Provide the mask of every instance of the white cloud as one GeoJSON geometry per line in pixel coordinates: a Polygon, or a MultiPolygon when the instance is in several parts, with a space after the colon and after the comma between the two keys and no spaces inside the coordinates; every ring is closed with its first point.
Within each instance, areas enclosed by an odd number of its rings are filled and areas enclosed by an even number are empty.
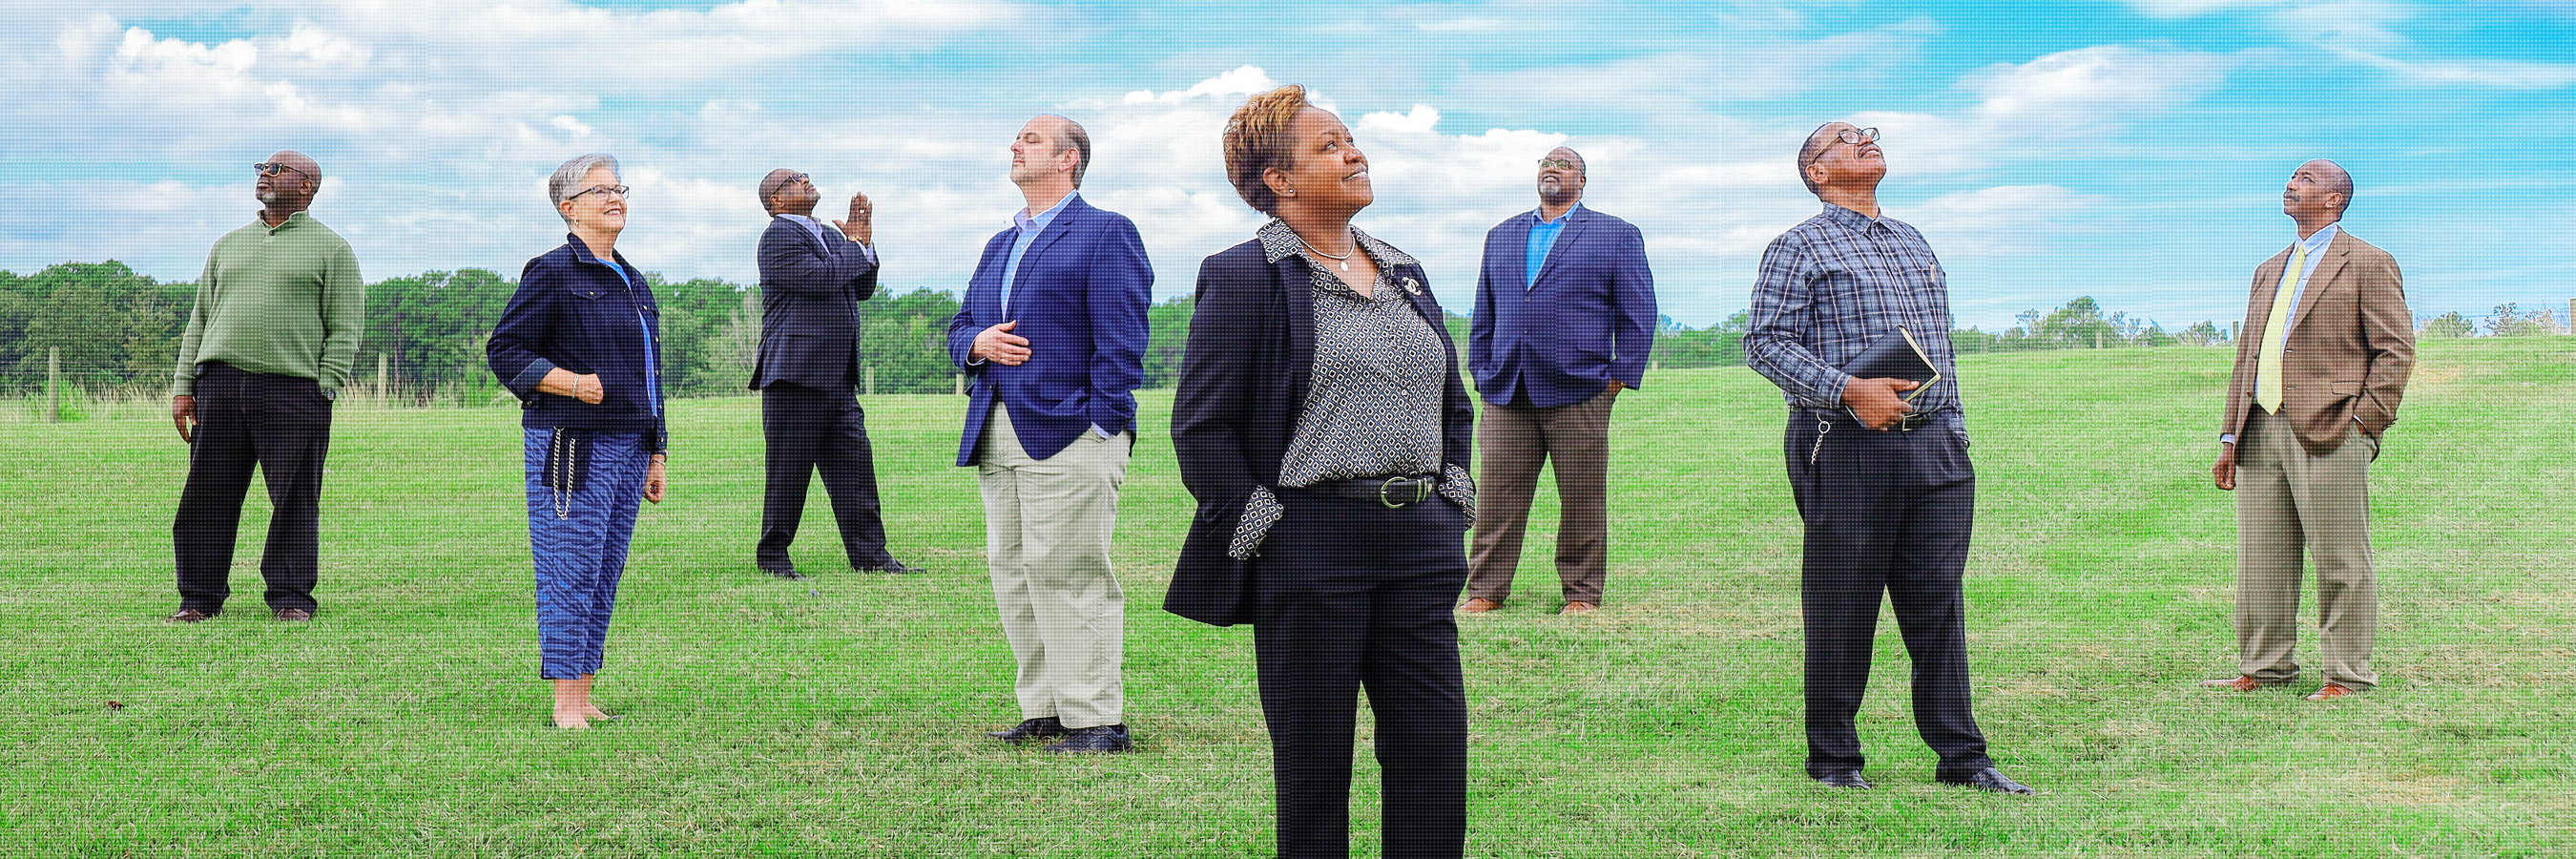
{"type": "Polygon", "coordinates": [[[1691,110],[1710,102],[1778,98],[1828,87],[1852,75],[1871,73],[1912,58],[1920,47],[1943,30],[1935,20],[1918,17],[1870,30],[1838,34],[1804,42],[1782,42],[1667,52],[1600,63],[1539,68],[1486,76],[1462,85],[1462,92],[1480,96],[1630,110],[1646,113],[1691,110]]]}
{"type": "Polygon", "coordinates": [[[2576,85],[2576,65],[2493,59],[2467,59],[2409,62],[2359,51],[2343,50],[2336,53],[2350,61],[2380,69],[2421,84],[2467,84],[2515,90],[2544,90],[2576,85]]]}

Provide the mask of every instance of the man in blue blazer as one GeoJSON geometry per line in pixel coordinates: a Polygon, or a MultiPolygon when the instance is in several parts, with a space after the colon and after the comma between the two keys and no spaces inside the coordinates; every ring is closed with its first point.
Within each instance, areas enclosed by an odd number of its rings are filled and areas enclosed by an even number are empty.
{"type": "Polygon", "coordinates": [[[917,572],[889,554],[863,412],[853,395],[862,373],[858,303],[872,297],[879,282],[869,203],[865,195],[853,195],[848,220],[826,225],[811,216],[820,196],[807,175],[782,168],[765,177],[758,191],[772,219],[756,251],[763,306],[761,333],[750,389],[762,391],[766,469],[761,534],[755,550],[755,565],[781,579],[801,579],[788,554],[804,509],[809,479],[819,468],[851,567],[868,572],[917,572]]]}
{"type": "Polygon", "coordinates": [[[1640,230],[1620,219],[1589,210],[1579,203],[1587,180],[1586,164],[1575,150],[1559,146],[1538,162],[1538,209],[1506,220],[1488,232],[1469,335],[1468,363],[1486,408],[1478,426],[1482,496],[1471,543],[1465,612],[1482,614],[1504,605],[1519,559],[1540,466],[1552,456],[1562,505],[1556,557],[1566,614],[1598,610],[1606,578],[1608,424],[1613,402],[1622,389],[1640,387],[1659,313],[1640,230]]]}
{"type": "Polygon", "coordinates": [[[1107,557],[1119,498],[1135,438],[1135,389],[1142,384],[1152,272],[1137,230],[1126,217],[1090,206],[1076,192],[1092,154],[1086,131],[1067,118],[1041,115],[1027,123],[1012,144],[1011,180],[1021,189],[1027,207],[987,244],[949,332],[949,354],[973,382],[957,464],[976,467],[987,519],[988,559],[1001,621],[1017,662],[1015,689],[1023,721],[989,736],[1011,743],[1053,738],[1051,752],[1126,752],[1132,743],[1123,720],[1123,594],[1107,557]]]}

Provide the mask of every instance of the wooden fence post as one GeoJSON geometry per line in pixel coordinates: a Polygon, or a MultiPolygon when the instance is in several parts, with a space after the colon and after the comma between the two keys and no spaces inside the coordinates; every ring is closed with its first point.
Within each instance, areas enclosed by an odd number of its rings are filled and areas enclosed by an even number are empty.
{"type": "Polygon", "coordinates": [[[377,408],[382,409],[386,407],[386,391],[388,360],[386,353],[380,351],[378,357],[375,386],[375,404],[377,408]]]}
{"type": "Polygon", "coordinates": [[[965,385],[962,372],[952,375],[954,386],[954,391],[955,395],[963,396],[965,393],[965,385]]]}
{"type": "Polygon", "coordinates": [[[61,422],[61,391],[59,361],[59,347],[48,347],[48,368],[47,385],[49,402],[47,422],[61,422]]]}

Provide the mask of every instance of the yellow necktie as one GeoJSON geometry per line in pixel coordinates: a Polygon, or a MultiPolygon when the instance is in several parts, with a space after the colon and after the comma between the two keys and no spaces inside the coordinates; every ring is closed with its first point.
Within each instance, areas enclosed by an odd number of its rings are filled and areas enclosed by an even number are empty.
{"type": "Polygon", "coordinates": [[[2287,329],[2307,251],[2304,242],[2297,247],[2295,256],[2283,274],[2266,324],[2264,337],[2258,357],[2256,402],[2268,412],[2276,414],[2280,411],[2283,399],[2282,368],[2287,329]]]}

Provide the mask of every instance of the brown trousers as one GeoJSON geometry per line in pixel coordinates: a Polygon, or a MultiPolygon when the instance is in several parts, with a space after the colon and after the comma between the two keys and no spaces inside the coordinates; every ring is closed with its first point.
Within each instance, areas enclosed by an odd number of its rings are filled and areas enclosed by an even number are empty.
{"type": "Polygon", "coordinates": [[[2375,641],[2377,599],[2369,538],[2367,468],[2379,446],[2355,427],[2332,453],[2311,456],[2299,443],[2288,420],[2253,407],[2237,444],[2238,570],[2235,619],[2241,673],[2265,684],[2293,682],[2300,675],[2294,656],[2304,548],[2316,567],[2323,679],[2357,690],[2371,689],[2377,681],[2370,660],[2375,641]]]}
{"type": "Polygon", "coordinates": [[[1550,408],[1486,404],[1477,429],[1481,468],[1478,509],[1469,556],[1468,595],[1503,602],[1508,597],[1521,554],[1528,516],[1542,465],[1552,457],[1561,504],[1561,519],[1556,542],[1556,562],[1565,601],[1602,602],[1606,579],[1606,476],[1608,460],[1607,431],[1615,395],[1603,394],[1580,403],[1550,408]]]}

